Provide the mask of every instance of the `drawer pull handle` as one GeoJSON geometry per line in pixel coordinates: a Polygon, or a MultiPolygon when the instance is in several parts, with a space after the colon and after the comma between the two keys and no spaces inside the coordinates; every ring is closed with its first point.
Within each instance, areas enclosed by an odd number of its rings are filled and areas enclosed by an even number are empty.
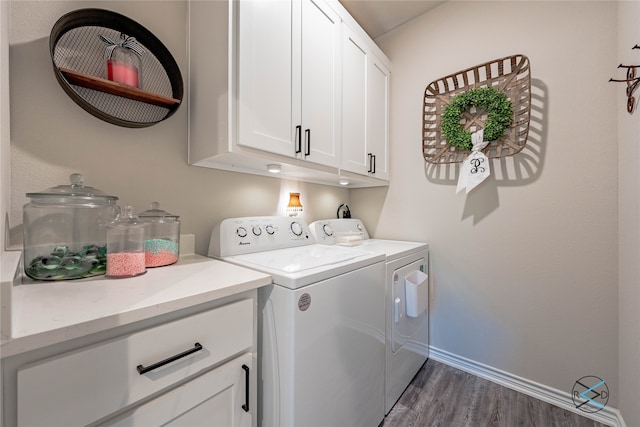
{"type": "Polygon", "coordinates": [[[196,352],[202,350],[203,348],[201,344],[196,342],[193,348],[176,355],[170,357],[166,359],[146,367],[142,365],[138,365],[137,368],[138,373],[141,375],[165,365],[184,357],[196,352]]]}
{"type": "Polygon", "coordinates": [[[249,412],[249,399],[250,401],[249,394],[250,381],[249,372],[249,368],[248,366],[243,364],[242,368],[245,372],[245,404],[242,405],[242,409],[246,412],[249,412]]]}

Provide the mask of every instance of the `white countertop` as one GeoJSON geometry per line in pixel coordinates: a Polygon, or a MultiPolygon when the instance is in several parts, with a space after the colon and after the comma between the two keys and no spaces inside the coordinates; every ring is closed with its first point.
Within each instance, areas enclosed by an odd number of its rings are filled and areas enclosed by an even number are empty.
{"type": "MultiPolygon", "coordinates": [[[[272,283],[269,275],[209,258],[196,255],[181,255],[179,262],[170,266],[148,269],[146,274],[132,278],[120,279],[95,278],[53,282],[35,281],[23,278],[23,283],[11,288],[10,336],[4,338],[0,344],[0,355],[6,357],[150,318],[261,287],[272,283]]],[[[6,297],[2,305],[7,308],[6,297]]]]}

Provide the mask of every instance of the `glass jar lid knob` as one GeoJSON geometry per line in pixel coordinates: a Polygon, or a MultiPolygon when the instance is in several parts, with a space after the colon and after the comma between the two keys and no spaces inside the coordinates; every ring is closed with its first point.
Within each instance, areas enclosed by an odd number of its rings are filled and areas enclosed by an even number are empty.
{"type": "Polygon", "coordinates": [[[70,178],[71,186],[72,188],[83,187],[83,177],[81,174],[77,173],[72,173],[74,174],[71,174],[69,180],[70,178]]]}

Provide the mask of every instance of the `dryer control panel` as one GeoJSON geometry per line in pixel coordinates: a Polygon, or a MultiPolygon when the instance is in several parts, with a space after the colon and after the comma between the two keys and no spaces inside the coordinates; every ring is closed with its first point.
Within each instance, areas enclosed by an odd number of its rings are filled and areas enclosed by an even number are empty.
{"type": "Polygon", "coordinates": [[[277,216],[269,216],[265,217],[246,217],[225,219],[214,226],[211,237],[208,254],[211,257],[223,257],[270,250],[288,248],[312,244],[316,243],[307,224],[303,219],[293,217],[277,216]]]}
{"type": "Polygon", "coordinates": [[[358,238],[362,240],[370,239],[365,227],[361,220],[353,218],[344,218],[342,219],[337,219],[319,220],[314,222],[309,225],[311,232],[317,243],[324,244],[341,244],[340,239],[358,238]]]}

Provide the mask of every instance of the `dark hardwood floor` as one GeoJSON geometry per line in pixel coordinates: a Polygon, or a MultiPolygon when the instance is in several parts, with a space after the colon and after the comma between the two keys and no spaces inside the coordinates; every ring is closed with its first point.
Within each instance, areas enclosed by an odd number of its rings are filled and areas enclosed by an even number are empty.
{"type": "Polygon", "coordinates": [[[521,426],[530,427],[604,427],[605,425],[553,405],[544,402],[441,363],[429,359],[422,368],[381,425],[385,427],[486,427],[490,426],[507,427],[521,426]]]}

